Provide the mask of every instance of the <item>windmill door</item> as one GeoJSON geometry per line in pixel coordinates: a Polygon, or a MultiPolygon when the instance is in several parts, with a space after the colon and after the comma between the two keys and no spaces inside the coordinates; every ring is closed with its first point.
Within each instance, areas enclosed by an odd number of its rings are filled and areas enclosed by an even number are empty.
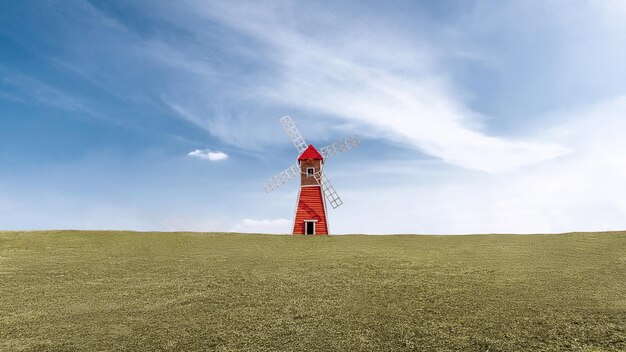
{"type": "Polygon", "coordinates": [[[306,221],[305,219],[305,234],[308,235],[315,235],[315,222],[313,221],[306,221]]]}

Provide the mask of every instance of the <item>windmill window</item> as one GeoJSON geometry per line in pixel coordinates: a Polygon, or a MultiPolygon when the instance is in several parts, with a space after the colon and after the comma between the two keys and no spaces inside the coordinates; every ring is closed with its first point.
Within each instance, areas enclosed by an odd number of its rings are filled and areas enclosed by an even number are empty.
{"type": "Polygon", "coordinates": [[[314,174],[315,169],[313,167],[309,167],[308,169],[307,167],[307,177],[312,177],[314,174]]]}

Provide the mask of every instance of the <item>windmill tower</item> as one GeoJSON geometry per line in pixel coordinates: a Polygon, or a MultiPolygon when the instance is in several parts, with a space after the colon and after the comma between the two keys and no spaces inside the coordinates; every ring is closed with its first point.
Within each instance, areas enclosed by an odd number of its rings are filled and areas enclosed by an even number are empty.
{"type": "Polygon", "coordinates": [[[263,188],[268,192],[272,191],[288,181],[299,176],[300,180],[300,185],[293,226],[293,235],[328,235],[329,233],[326,211],[327,207],[326,200],[334,209],[343,204],[327,177],[323,171],[325,159],[361,145],[357,136],[353,136],[322,148],[318,151],[313,145],[307,145],[302,136],[289,116],[285,116],[279,120],[298,152],[298,157],[295,163],[266,182],[263,188]]]}

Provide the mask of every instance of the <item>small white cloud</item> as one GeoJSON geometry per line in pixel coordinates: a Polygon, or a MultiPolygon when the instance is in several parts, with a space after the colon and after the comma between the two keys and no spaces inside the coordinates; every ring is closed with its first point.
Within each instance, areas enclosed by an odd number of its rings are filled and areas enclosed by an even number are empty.
{"type": "Polygon", "coordinates": [[[230,230],[231,232],[250,233],[284,234],[288,234],[292,232],[291,231],[292,221],[287,219],[263,219],[259,220],[253,219],[244,219],[238,223],[230,230]]]}
{"type": "Polygon", "coordinates": [[[193,151],[188,153],[188,156],[196,157],[202,159],[206,160],[215,161],[224,160],[228,158],[228,155],[223,152],[219,151],[212,151],[207,149],[201,150],[202,149],[197,149],[193,151]]]}

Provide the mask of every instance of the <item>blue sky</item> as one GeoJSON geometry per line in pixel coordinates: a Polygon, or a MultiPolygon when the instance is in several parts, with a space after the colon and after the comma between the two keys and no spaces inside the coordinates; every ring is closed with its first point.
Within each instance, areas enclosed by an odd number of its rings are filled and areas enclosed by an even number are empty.
{"type": "Polygon", "coordinates": [[[322,146],[356,133],[362,137],[361,147],[328,160],[325,170],[346,204],[329,212],[332,233],[413,233],[556,232],[626,229],[626,8],[624,1],[395,1],[391,2],[365,1],[103,1],[1,1],[0,5],[0,229],[44,229],[48,228],[289,232],[298,186],[294,181],[267,195],[261,184],[291,164],[297,156],[277,119],[290,114],[309,143],[322,146]]]}

